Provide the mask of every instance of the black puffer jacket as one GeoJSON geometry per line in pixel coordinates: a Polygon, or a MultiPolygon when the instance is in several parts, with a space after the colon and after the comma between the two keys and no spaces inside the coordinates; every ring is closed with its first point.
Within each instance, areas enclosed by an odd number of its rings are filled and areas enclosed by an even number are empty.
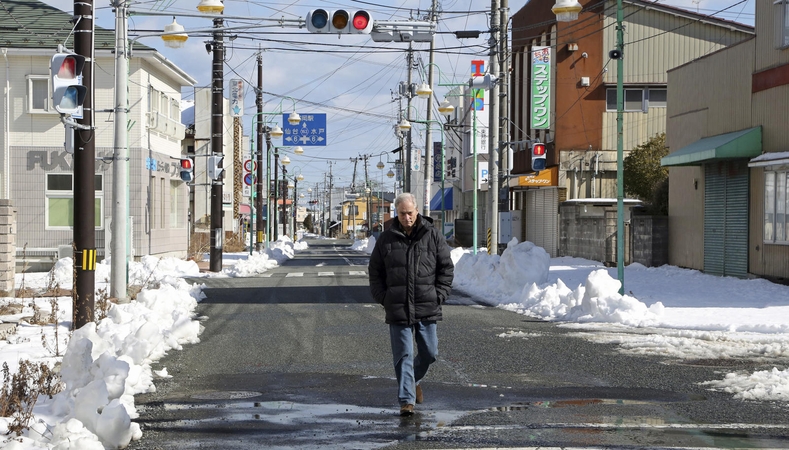
{"type": "Polygon", "coordinates": [[[442,320],[441,305],[449,295],[453,279],[454,266],[450,257],[450,249],[441,233],[432,225],[432,219],[419,215],[416,222],[415,229],[409,237],[405,235],[398,220],[394,220],[393,225],[381,234],[370,257],[368,269],[371,292],[375,301],[384,306],[386,313],[386,324],[411,325],[424,320],[442,320]]]}

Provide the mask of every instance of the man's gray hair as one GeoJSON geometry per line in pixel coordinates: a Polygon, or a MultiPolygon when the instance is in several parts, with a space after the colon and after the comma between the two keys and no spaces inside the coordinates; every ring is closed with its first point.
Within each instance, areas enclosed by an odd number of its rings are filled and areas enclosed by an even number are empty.
{"type": "Polygon", "coordinates": [[[396,210],[399,206],[399,205],[405,202],[410,202],[416,208],[416,200],[414,195],[408,192],[403,192],[396,197],[394,203],[396,210]]]}

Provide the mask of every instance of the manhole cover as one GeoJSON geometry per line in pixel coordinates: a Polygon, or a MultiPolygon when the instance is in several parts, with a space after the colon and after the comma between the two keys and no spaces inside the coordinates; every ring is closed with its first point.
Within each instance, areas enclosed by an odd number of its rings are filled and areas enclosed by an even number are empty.
{"type": "Polygon", "coordinates": [[[255,397],[263,395],[259,392],[249,391],[218,391],[216,392],[211,392],[193,395],[192,398],[196,399],[209,400],[224,400],[243,399],[255,397]]]}

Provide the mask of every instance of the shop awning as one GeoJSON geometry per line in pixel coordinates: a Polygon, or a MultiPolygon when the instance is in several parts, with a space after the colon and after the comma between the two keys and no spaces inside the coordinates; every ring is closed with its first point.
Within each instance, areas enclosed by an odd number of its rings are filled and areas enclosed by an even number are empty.
{"type": "Polygon", "coordinates": [[[660,159],[662,166],[685,166],[698,165],[716,160],[744,158],[752,158],[762,153],[762,144],[761,127],[755,127],[739,131],[703,138],[660,159]]]}
{"type": "MultiPolygon", "coordinates": [[[[443,189],[444,195],[444,210],[453,210],[453,187],[443,189]]],[[[442,201],[441,190],[439,190],[430,201],[430,211],[438,211],[442,210],[442,201]]]]}

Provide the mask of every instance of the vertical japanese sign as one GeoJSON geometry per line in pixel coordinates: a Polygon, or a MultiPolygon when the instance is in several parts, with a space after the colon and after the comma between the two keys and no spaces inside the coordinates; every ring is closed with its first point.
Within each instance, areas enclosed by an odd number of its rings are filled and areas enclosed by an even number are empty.
{"type": "Polygon", "coordinates": [[[243,84],[243,80],[239,79],[230,79],[230,108],[232,117],[240,117],[243,115],[244,107],[243,100],[244,102],[243,84]]]}
{"type": "Polygon", "coordinates": [[[442,163],[443,159],[442,142],[433,142],[433,182],[440,182],[442,177],[443,165],[442,163]]]}
{"type": "Polygon", "coordinates": [[[531,129],[548,129],[550,126],[550,116],[551,94],[550,89],[551,47],[533,47],[532,52],[531,75],[532,79],[531,90],[531,129]]]}

